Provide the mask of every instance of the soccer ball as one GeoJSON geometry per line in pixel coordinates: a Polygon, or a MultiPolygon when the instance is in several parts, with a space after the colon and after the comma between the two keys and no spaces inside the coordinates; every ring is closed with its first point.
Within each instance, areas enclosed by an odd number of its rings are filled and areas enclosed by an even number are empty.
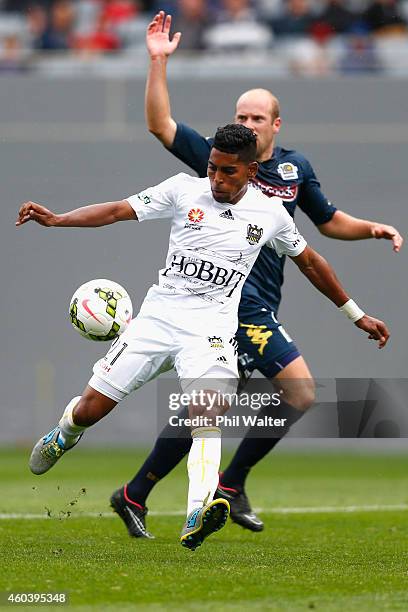
{"type": "Polygon", "coordinates": [[[124,332],[132,317],[132,302],[126,290],[120,284],[104,279],[94,279],[80,286],[74,294],[70,302],[69,313],[73,327],[85,338],[95,341],[107,341],[112,340],[124,332]]]}

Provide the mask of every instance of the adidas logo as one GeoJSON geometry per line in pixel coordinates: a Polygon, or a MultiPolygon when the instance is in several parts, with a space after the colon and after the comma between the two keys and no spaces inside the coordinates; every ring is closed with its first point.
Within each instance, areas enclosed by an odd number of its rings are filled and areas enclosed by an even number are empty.
{"type": "Polygon", "coordinates": [[[223,362],[227,362],[227,358],[226,357],[222,355],[223,356],[219,356],[216,360],[216,361],[223,362]]]}
{"type": "Polygon", "coordinates": [[[220,217],[232,220],[234,220],[234,217],[230,209],[227,210],[219,215],[220,217]]]}

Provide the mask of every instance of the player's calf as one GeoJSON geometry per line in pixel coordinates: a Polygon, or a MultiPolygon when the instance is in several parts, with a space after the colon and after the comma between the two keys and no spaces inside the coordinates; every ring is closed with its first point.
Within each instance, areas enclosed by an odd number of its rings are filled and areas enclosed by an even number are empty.
{"type": "Polygon", "coordinates": [[[198,401],[192,400],[189,406],[189,414],[192,420],[201,419],[198,425],[194,426],[191,433],[193,441],[189,454],[187,464],[189,480],[187,515],[191,514],[193,510],[205,506],[213,498],[218,482],[218,475],[221,458],[221,429],[215,425],[216,416],[226,411],[229,407],[217,391],[205,390],[198,395],[198,401]]]}

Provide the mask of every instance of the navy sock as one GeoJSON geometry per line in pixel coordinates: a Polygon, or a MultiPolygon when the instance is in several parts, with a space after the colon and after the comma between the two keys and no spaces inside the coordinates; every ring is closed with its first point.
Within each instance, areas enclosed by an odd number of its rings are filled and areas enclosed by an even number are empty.
{"type": "Polygon", "coordinates": [[[244,489],[245,482],[246,478],[252,467],[258,463],[264,456],[270,452],[287,433],[292,425],[303,416],[304,412],[298,410],[286,403],[281,402],[280,406],[276,408],[268,406],[260,412],[259,417],[266,416],[270,416],[281,419],[286,418],[286,425],[284,429],[262,428],[263,437],[259,437],[260,433],[260,428],[255,425],[250,428],[241,442],[229,465],[222,474],[221,479],[221,485],[229,488],[233,488],[240,491],[244,489]]]}
{"type": "MultiPolygon", "coordinates": [[[[128,483],[126,492],[128,497],[141,505],[145,505],[145,502],[150,492],[157,483],[176,467],[181,460],[188,454],[192,443],[191,432],[188,427],[182,427],[177,431],[178,437],[169,437],[174,435],[174,426],[167,425],[163,430],[157,439],[154,447],[142,466],[132,480],[128,483]]],[[[187,408],[179,415],[186,417],[188,414],[187,408]]]]}

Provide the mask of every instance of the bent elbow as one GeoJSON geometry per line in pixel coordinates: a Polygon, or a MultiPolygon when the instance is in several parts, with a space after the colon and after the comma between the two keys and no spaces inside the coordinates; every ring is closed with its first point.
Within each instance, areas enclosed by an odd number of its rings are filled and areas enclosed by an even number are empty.
{"type": "Polygon", "coordinates": [[[161,143],[163,145],[166,147],[170,147],[171,146],[173,142],[173,138],[169,135],[167,129],[158,128],[154,126],[150,126],[152,127],[148,127],[150,133],[156,137],[161,143]]]}
{"type": "Polygon", "coordinates": [[[332,237],[335,233],[335,229],[332,224],[329,220],[329,222],[319,225],[317,227],[320,234],[326,237],[332,237]]]}
{"type": "Polygon", "coordinates": [[[177,129],[177,125],[172,119],[166,120],[161,119],[161,120],[154,119],[150,120],[147,117],[147,125],[148,131],[152,134],[166,147],[171,147],[174,141],[177,129]]]}
{"type": "Polygon", "coordinates": [[[159,137],[159,136],[161,132],[159,128],[153,124],[147,123],[147,127],[149,132],[150,133],[157,137],[159,137]]]}
{"type": "Polygon", "coordinates": [[[146,118],[146,123],[149,133],[153,134],[156,138],[161,139],[164,135],[166,131],[166,127],[155,119],[149,120],[149,118],[146,118]]]}

